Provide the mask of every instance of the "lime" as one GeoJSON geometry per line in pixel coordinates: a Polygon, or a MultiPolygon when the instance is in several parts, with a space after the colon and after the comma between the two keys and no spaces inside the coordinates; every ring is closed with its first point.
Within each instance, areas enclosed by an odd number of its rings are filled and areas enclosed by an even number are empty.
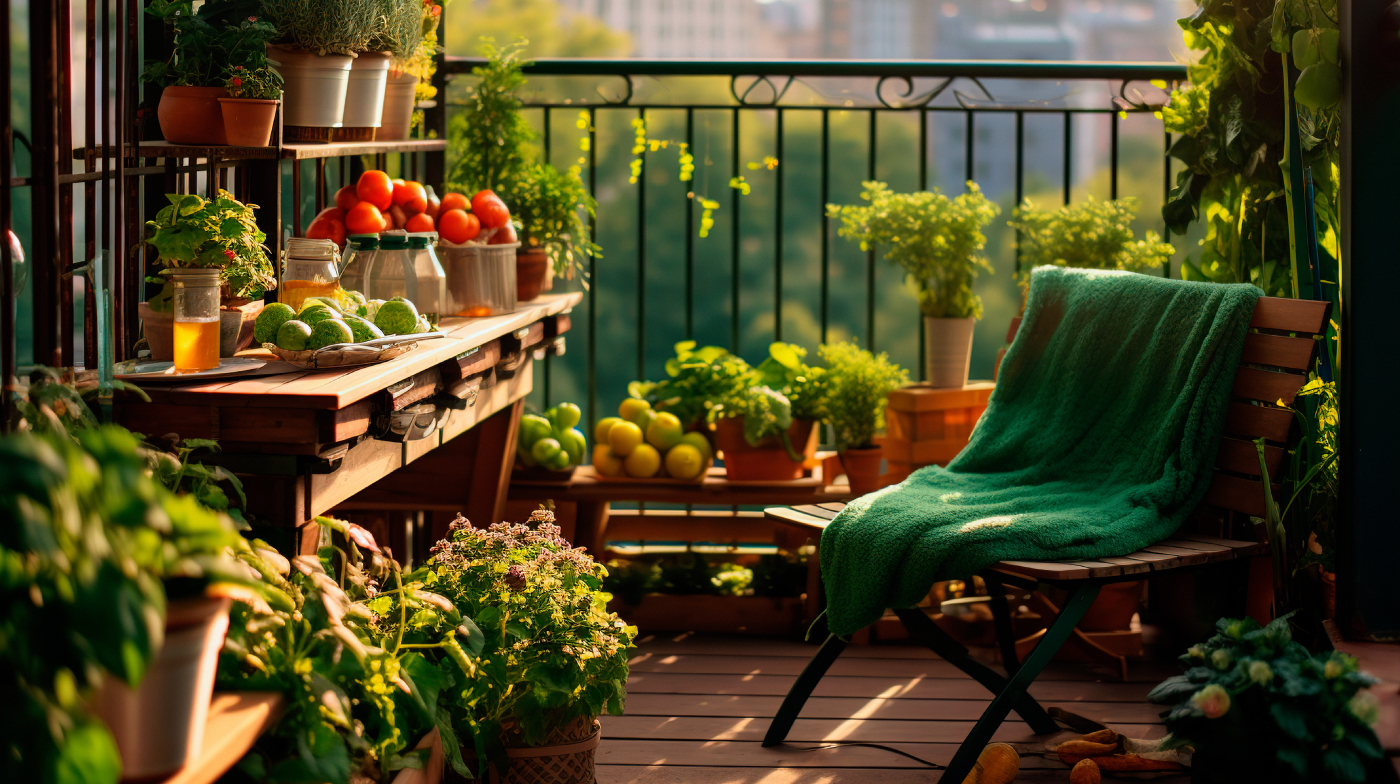
{"type": "Polygon", "coordinates": [[[534,443],[531,449],[531,455],[536,462],[547,467],[557,460],[559,454],[565,454],[565,461],[567,461],[567,455],[564,451],[559,441],[553,438],[542,438],[534,443]]]}
{"type": "Polygon", "coordinates": [[[705,462],[709,462],[713,456],[713,450],[709,441],[702,432],[689,432],[684,434],[681,440],[681,444],[687,444],[697,449],[705,462]]]}
{"type": "Polygon", "coordinates": [[[279,348],[290,351],[301,351],[306,349],[312,333],[312,327],[300,320],[288,320],[281,324],[276,335],[275,345],[279,348]]]}
{"type": "Polygon", "coordinates": [[[558,405],[546,412],[546,417],[551,420],[556,428],[565,429],[575,428],[581,418],[581,410],[576,404],[566,402],[558,405]]]}
{"type": "Polygon", "coordinates": [[[307,348],[318,349],[331,345],[355,342],[353,333],[348,325],[340,319],[325,319],[320,321],[313,326],[307,348]]]}
{"type": "Polygon", "coordinates": [[[651,407],[647,401],[636,398],[627,398],[620,404],[618,412],[622,419],[636,423],[639,416],[645,411],[649,411],[651,407]]]}
{"type": "Polygon", "coordinates": [[[631,420],[640,427],[644,435],[648,430],[653,422],[655,422],[658,416],[658,412],[650,409],[640,412],[634,420],[631,420]]]}
{"type": "Polygon", "coordinates": [[[275,343],[278,331],[283,323],[296,318],[295,311],[287,304],[278,302],[266,305],[255,321],[255,340],[258,344],[275,343]]]}
{"type": "Polygon", "coordinates": [[[691,445],[682,443],[676,446],[666,453],[665,462],[666,469],[670,476],[678,479],[689,480],[695,479],[703,472],[706,462],[699,450],[691,445]]]}
{"type": "Polygon", "coordinates": [[[374,318],[374,324],[387,335],[409,334],[413,332],[418,322],[418,312],[412,303],[396,300],[390,300],[379,306],[374,318]]]}
{"type": "Polygon", "coordinates": [[[624,420],[618,417],[606,417],[598,422],[595,428],[594,436],[597,443],[602,444],[606,444],[608,440],[608,434],[612,427],[624,420]]]}
{"type": "Polygon", "coordinates": [[[366,341],[384,337],[384,333],[370,322],[357,316],[347,315],[343,319],[352,332],[354,342],[360,343],[366,341]]]}
{"type": "Polygon", "coordinates": [[[569,462],[576,465],[582,462],[587,450],[584,434],[577,428],[561,431],[556,431],[555,436],[569,456],[569,462]]]}
{"type": "Polygon", "coordinates": [[[620,457],[625,457],[631,454],[643,441],[642,429],[633,422],[620,422],[612,427],[608,434],[608,443],[614,454],[620,457]]]}
{"type": "Polygon", "coordinates": [[[669,450],[681,442],[683,431],[680,420],[673,414],[666,412],[659,412],[646,429],[646,440],[663,453],[669,450]]]}
{"type": "Polygon", "coordinates": [[[623,459],[614,454],[608,446],[600,444],[595,447],[593,453],[593,465],[598,474],[609,477],[617,477],[623,475],[624,469],[623,459]]]}
{"type": "Polygon", "coordinates": [[[656,475],[661,465],[661,458],[659,452],[649,444],[642,443],[636,446],[626,458],[624,462],[624,468],[628,476],[636,478],[649,478],[656,475]]]}
{"type": "Polygon", "coordinates": [[[302,309],[296,318],[314,327],[318,323],[323,320],[330,319],[339,318],[339,313],[321,303],[315,303],[302,309]]]}
{"type": "Polygon", "coordinates": [[[568,470],[571,466],[571,456],[565,451],[561,450],[548,461],[542,464],[546,468],[550,470],[559,471],[568,470]]]}

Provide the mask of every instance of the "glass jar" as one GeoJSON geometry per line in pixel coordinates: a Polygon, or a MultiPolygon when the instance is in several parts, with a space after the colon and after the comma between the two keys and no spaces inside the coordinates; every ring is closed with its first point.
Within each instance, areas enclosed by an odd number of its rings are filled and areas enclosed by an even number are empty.
{"type": "Polygon", "coordinates": [[[299,312],[306,299],[310,297],[329,297],[335,299],[340,291],[339,249],[335,243],[329,240],[297,238],[290,238],[287,243],[284,272],[279,300],[299,312]]]}
{"type": "Polygon", "coordinates": [[[173,356],[176,373],[195,372],[218,368],[220,363],[220,271],[215,268],[190,268],[169,271],[174,291],[173,302],[173,356]]]}
{"type": "Polygon", "coordinates": [[[380,237],[377,250],[370,263],[365,269],[364,289],[363,293],[368,300],[388,300],[398,297],[412,298],[407,296],[406,278],[410,276],[412,269],[406,236],[402,234],[386,234],[380,237]]]}
{"type": "Polygon", "coordinates": [[[413,274],[407,287],[406,298],[413,302],[420,314],[424,316],[432,327],[436,328],[441,316],[450,314],[447,298],[446,277],[431,244],[431,236],[423,233],[408,236],[409,251],[413,274]]]}
{"type": "Polygon", "coordinates": [[[342,290],[365,292],[365,273],[378,249],[379,235],[353,235],[348,238],[348,249],[342,259],[339,282],[342,290]]]}

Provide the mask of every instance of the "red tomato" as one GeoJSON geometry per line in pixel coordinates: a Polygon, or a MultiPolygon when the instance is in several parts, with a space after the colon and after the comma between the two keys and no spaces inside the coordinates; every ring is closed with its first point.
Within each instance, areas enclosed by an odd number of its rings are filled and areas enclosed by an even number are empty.
{"type": "Polygon", "coordinates": [[[396,205],[392,205],[385,213],[386,218],[388,219],[393,229],[402,229],[407,220],[408,216],[404,209],[396,205]]]}
{"type": "Polygon", "coordinates": [[[332,208],[325,211],[314,220],[306,230],[306,239],[323,239],[330,240],[339,246],[345,243],[347,232],[346,224],[337,216],[327,214],[333,212],[338,213],[342,212],[337,208],[332,208]]]}
{"type": "Polygon", "coordinates": [[[394,205],[401,207],[409,214],[414,214],[422,212],[426,209],[427,201],[426,191],[422,185],[416,182],[408,181],[401,185],[395,184],[393,198],[394,205]]]}
{"type": "Polygon", "coordinates": [[[337,206],[338,207],[328,207],[322,210],[312,221],[319,220],[323,218],[331,218],[335,220],[343,222],[345,215],[345,210],[337,206]]]}
{"type": "Polygon", "coordinates": [[[471,202],[462,194],[455,192],[450,192],[441,197],[441,210],[444,211],[455,209],[460,209],[464,211],[469,211],[471,202]]]}
{"type": "Polygon", "coordinates": [[[449,242],[456,244],[461,244],[476,238],[480,234],[481,228],[479,220],[472,214],[460,209],[443,210],[437,222],[437,229],[441,237],[449,242]]]}
{"type": "Polygon", "coordinates": [[[335,195],[335,201],[337,206],[343,210],[348,211],[357,204],[360,200],[356,192],[356,187],[352,185],[347,185],[340,188],[335,195]]]}
{"type": "Polygon", "coordinates": [[[372,202],[362,201],[356,205],[346,214],[345,225],[348,231],[353,234],[378,234],[388,228],[387,223],[382,213],[372,202]]]}
{"type": "Polygon", "coordinates": [[[484,228],[501,228],[508,224],[510,219],[510,214],[504,202],[491,191],[487,190],[480,192],[473,197],[472,204],[472,211],[478,218],[484,228]]]}
{"type": "Polygon", "coordinates": [[[419,213],[409,217],[403,226],[406,231],[415,233],[435,231],[435,226],[433,218],[426,213],[419,213]]]}
{"type": "Polygon", "coordinates": [[[358,198],[364,201],[368,201],[380,210],[388,209],[392,203],[393,185],[385,172],[376,170],[371,170],[363,173],[358,181],[356,189],[358,198]]]}
{"type": "Polygon", "coordinates": [[[519,241],[514,225],[508,221],[503,226],[498,228],[497,230],[487,242],[493,245],[515,243],[519,241]]]}

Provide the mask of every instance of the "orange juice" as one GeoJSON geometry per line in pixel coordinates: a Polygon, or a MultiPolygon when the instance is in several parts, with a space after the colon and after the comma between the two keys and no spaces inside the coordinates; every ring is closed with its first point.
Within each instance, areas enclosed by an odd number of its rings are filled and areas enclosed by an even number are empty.
{"type": "Polygon", "coordinates": [[[279,300],[291,307],[294,311],[299,311],[307,298],[312,297],[328,297],[333,298],[342,289],[338,281],[326,281],[322,279],[315,280],[286,280],[282,282],[279,300]]]}
{"type": "Polygon", "coordinates": [[[178,320],[174,322],[174,363],[176,372],[193,372],[217,368],[220,362],[220,318],[216,316],[211,319],[187,320],[178,320]]]}

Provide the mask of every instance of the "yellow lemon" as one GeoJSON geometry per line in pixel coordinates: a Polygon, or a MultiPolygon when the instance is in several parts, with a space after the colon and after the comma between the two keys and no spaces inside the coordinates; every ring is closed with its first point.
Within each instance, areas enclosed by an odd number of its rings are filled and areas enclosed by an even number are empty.
{"type": "Polygon", "coordinates": [[[615,424],[624,421],[618,417],[606,417],[598,422],[595,426],[594,438],[595,444],[606,444],[608,439],[608,433],[615,424]]]}
{"type": "Polygon", "coordinates": [[[647,401],[636,398],[626,398],[619,406],[618,413],[622,419],[636,423],[639,417],[643,412],[650,411],[651,407],[647,401]]]}
{"type": "Polygon", "coordinates": [[[636,446],[626,458],[624,462],[624,467],[627,475],[636,478],[650,478],[657,474],[661,464],[661,458],[659,452],[649,444],[642,443],[636,446]]]}
{"type": "Polygon", "coordinates": [[[619,422],[609,429],[607,442],[614,454],[620,457],[625,457],[631,454],[643,441],[642,429],[637,425],[631,422],[619,422]]]}
{"type": "Polygon", "coordinates": [[[683,435],[683,430],[680,420],[673,414],[666,412],[659,412],[646,429],[646,440],[663,453],[680,443],[683,435]]]}
{"type": "Polygon", "coordinates": [[[618,477],[623,475],[623,460],[614,454],[607,445],[596,445],[593,451],[593,465],[598,474],[609,477],[618,477]]]}
{"type": "Polygon", "coordinates": [[[681,443],[690,445],[697,449],[705,462],[709,462],[713,457],[713,450],[709,441],[702,432],[688,432],[683,435],[681,439],[681,443]]]}
{"type": "Polygon", "coordinates": [[[674,478],[685,480],[693,480],[703,472],[706,462],[698,449],[691,445],[682,443],[672,448],[666,455],[665,462],[667,472],[674,478]]]}

